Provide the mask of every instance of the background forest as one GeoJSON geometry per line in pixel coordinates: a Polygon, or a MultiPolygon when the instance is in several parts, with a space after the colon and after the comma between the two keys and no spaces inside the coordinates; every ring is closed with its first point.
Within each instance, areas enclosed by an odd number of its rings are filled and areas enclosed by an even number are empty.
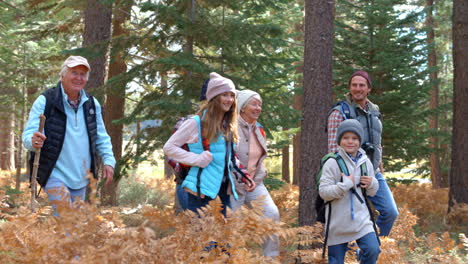
{"type": "MultiPolygon", "coordinates": [[[[98,189],[101,206],[123,206],[123,194],[145,192],[145,201],[126,202],[125,207],[152,203],[154,211],[146,211],[145,217],[152,223],[161,223],[172,198],[161,194],[169,191],[172,173],[160,154],[161,147],[169,137],[178,118],[196,111],[202,84],[213,70],[235,81],[236,89],[250,89],[259,92],[264,100],[260,122],[266,129],[270,153],[268,185],[277,191],[275,201],[283,205],[281,214],[289,229],[281,229],[290,248],[298,234],[307,231],[293,228],[315,224],[313,206],[304,202],[310,176],[317,170],[320,157],[325,154],[324,143],[327,112],[336,100],[343,98],[348,88],[348,77],[357,69],[367,70],[374,80],[370,100],[378,105],[383,115],[384,168],[395,187],[394,195],[408,224],[399,229],[415,235],[402,243],[404,234],[385,244],[396,253],[387,259],[397,263],[427,261],[445,263],[466,260],[467,240],[460,235],[466,232],[467,206],[467,166],[460,163],[467,151],[466,132],[466,107],[468,68],[466,61],[460,65],[458,94],[454,78],[456,55],[462,61],[467,58],[468,42],[460,42],[459,53],[454,52],[454,5],[460,4],[460,37],[468,31],[466,0],[337,0],[333,1],[267,0],[228,1],[222,0],[9,0],[0,2],[0,167],[4,180],[0,186],[10,208],[21,208],[28,191],[26,166],[27,154],[21,143],[21,135],[31,104],[39,94],[58,83],[61,63],[70,55],[82,55],[90,61],[92,71],[86,89],[96,96],[103,106],[103,115],[118,163],[114,183],[98,189]],[[410,255],[396,259],[403,247],[424,248],[423,257],[410,255]],[[152,187],[131,191],[129,186],[137,186],[138,179],[152,187]],[[428,208],[431,200],[441,202],[437,208],[428,208]],[[445,218],[450,204],[451,218],[445,218]],[[143,167],[150,167],[145,173],[137,169],[143,167]],[[417,216],[428,222],[417,222],[417,216]],[[165,183],[153,182],[158,177],[165,183]],[[456,159],[452,160],[452,153],[457,153],[456,159]],[[454,246],[442,248],[443,243],[454,246]],[[134,177],[140,173],[147,177],[134,177]],[[417,181],[430,182],[421,185],[417,181]]],[[[132,245],[120,256],[132,264],[131,254],[155,249],[140,229],[134,229],[145,246],[132,245]]],[[[170,233],[173,240],[182,239],[169,227],[156,224],[159,239],[170,233]]],[[[101,222],[126,222],[113,216],[102,218],[101,222]]],[[[96,207],[83,209],[91,215],[102,215],[96,207]]],[[[281,262],[293,263],[292,259],[283,252],[281,262]]],[[[0,259],[8,253],[12,248],[0,248],[0,259]]],[[[130,239],[131,233],[121,233],[119,239],[130,239]]],[[[250,253],[243,257],[257,263],[250,253]]],[[[5,221],[14,222],[12,216],[4,216],[5,221]]],[[[102,240],[112,244],[110,238],[103,235],[102,240]]],[[[278,226],[264,232],[274,233],[278,226]]],[[[11,214],[23,215],[21,209],[11,214]]],[[[94,230],[108,234],[110,230],[94,230]]]]}

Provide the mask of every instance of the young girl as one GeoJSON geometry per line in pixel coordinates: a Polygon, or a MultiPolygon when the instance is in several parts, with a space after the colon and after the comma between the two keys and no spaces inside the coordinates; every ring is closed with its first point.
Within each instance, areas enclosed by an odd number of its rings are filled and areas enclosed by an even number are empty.
{"type": "Polygon", "coordinates": [[[197,212],[197,209],[207,205],[212,200],[219,196],[223,205],[223,215],[226,211],[226,206],[230,206],[229,194],[238,199],[231,173],[231,146],[230,141],[238,142],[236,102],[236,90],[232,81],[213,72],[210,76],[206,94],[206,102],[195,116],[184,122],[181,126],[169,139],[163,147],[165,155],[181,163],[192,166],[187,176],[181,185],[188,193],[187,209],[197,212]],[[182,149],[183,144],[188,144],[189,151],[182,149]]]}
{"type": "Polygon", "coordinates": [[[348,119],[341,123],[337,131],[338,155],[344,160],[349,172],[349,176],[344,175],[341,171],[336,159],[330,159],[324,164],[319,189],[320,196],[326,201],[331,201],[331,215],[328,220],[328,211],[330,206],[327,206],[326,217],[326,225],[329,224],[328,249],[328,263],[332,264],[337,263],[344,263],[345,254],[348,248],[348,242],[356,240],[362,253],[358,257],[362,263],[376,263],[380,252],[379,243],[373,227],[373,226],[362,189],[366,189],[367,195],[374,196],[378,189],[378,182],[374,176],[374,170],[372,164],[366,155],[365,151],[360,148],[364,132],[359,122],[353,119],[348,119]],[[367,167],[368,175],[361,176],[361,166],[364,162],[367,167]]]}

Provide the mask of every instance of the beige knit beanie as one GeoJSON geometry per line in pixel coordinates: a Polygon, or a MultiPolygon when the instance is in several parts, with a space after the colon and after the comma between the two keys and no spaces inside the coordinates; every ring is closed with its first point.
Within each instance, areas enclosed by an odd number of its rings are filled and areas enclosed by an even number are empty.
{"type": "Polygon", "coordinates": [[[237,107],[239,113],[244,107],[245,107],[250,100],[250,99],[254,98],[262,102],[262,100],[260,96],[257,92],[250,90],[240,90],[242,91],[238,91],[237,99],[238,99],[237,107]]]}
{"type": "Polygon", "coordinates": [[[217,73],[214,72],[210,73],[210,78],[207,89],[206,96],[207,101],[209,101],[216,96],[225,92],[232,92],[236,95],[236,91],[234,83],[229,79],[221,76],[217,73]]]}

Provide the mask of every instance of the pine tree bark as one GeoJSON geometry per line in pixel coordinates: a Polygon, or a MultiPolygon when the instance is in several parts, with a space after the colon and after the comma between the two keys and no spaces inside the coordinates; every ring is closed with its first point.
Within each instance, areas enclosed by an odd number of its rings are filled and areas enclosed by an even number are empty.
{"type": "Polygon", "coordinates": [[[468,116],[468,107],[465,106],[468,101],[468,9],[468,2],[465,0],[455,0],[453,4],[453,51],[454,73],[453,113],[452,159],[450,177],[449,204],[449,213],[456,203],[468,203],[468,168],[468,164],[465,159],[468,155],[468,123],[466,119],[468,116]]]}
{"type": "MultiPolygon", "coordinates": [[[[293,178],[292,182],[294,185],[298,185],[299,180],[300,156],[301,150],[300,143],[301,133],[300,129],[293,138],[293,178]]],[[[299,61],[296,67],[296,72],[299,77],[297,78],[296,83],[296,90],[294,96],[294,104],[293,106],[296,111],[302,112],[303,99],[303,95],[302,91],[301,86],[303,82],[302,74],[304,70],[303,67],[303,61],[299,61]]],[[[304,22],[295,25],[295,32],[300,32],[303,34],[298,34],[298,37],[295,38],[296,41],[302,43],[304,42],[304,22]]],[[[297,125],[300,126],[300,123],[297,125]]]]}
{"type": "Polygon", "coordinates": [[[85,24],[83,36],[83,45],[87,50],[87,54],[86,56],[90,64],[91,70],[86,87],[87,91],[91,92],[100,102],[104,102],[104,91],[97,89],[105,83],[107,75],[107,60],[110,37],[111,37],[112,7],[110,3],[105,3],[101,0],[87,0],[87,5],[84,14],[84,20],[85,24]]]}
{"type": "Polygon", "coordinates": [[[299,201],[299,225],[312,225],[316,222],[315,201],[317,190],[314,177],[314,172],[318,170],[321,157],[326,154],[327,148],[327,136],[324,132],[324,125],[326,121],[327,112],[331,104],[332,86],[332,59],[334,35],[334,1],[327,1],[323,0],[315,1],[307,0],[305,3],[305,36],[304,59],[304,74],[303,89],[304,93],[302,129],[301,134],[301,151],[299,183],[300,194],[299,201]]]}
{"type": "Polygon", "coordinates": [[[433,113],[429,121],[429,127],[432,134],[430,138],[430,145],[431,151],[430,156],[431,178],[433,188],[439,188],[443,187],[440,168],[439,146],[439,142],[437,133],[439,129],[438,118],[439,116],[437,112],[439,105],[439,89],[438,76],[437,59],[435,45],[435,37],[433,15],[434,4],[432,0],[426,0],[426,19],[427,37],[427,41],[429,52],[428,51],[429,75],[429,79],[431,84],[430,95],[430,103],[429,108],[433,113]]]}
{"type": "MultiPolygon", "coordinates": [[[[289,156],[289,144],[282,148],[282,180],[287,183],[291,183],[290,182],[289,156]]],[[[283,130],[287,130],[285,129],[283,128],[283,130]]]]}
{"type": "MultiPolygon", "coordinates": [[[[172,178],[174,174],[174,170],[172,168],[166,160],[164,160],[164,174],[166,179],[170,179],[172,178]]],[[[161,82],[161,90],[165,92],[166,93],[168,93],[168,89],[167,74],[166,72],[160,72],[161,82]]],[[[175,204],[177,204],[176,202],[175,204]]]]}
{"type": "Polygon", "coordinates": [[[15,151],[14,142],[14,135],[13,131],[14,125],[13,111],[14,113],[13,105],[9,104],[2,104],[0,107],[0,169],[9,171],[14,170],[15,166],[15,159],[14,155],[15,151]]]}
{"type": "MultiPolygon", "coordinates": [[[[117,163],[114,173],[114,179],[112,183],[103,187],[101,195],[103,204],[117,206],[117,190],[118,184],[122,176],[120,173],[120,161],[122,157],[123,143],[123,124],[116,124],[112,121],[118,120],[124,117],[125,109],[126,81],[117,81],[110,84],[106,89],[106,99],[105,103],[106,109],[104,117],[106,127],[112,143],[114,155],[117,163]]],[[[127,72],[127,65],[125,61],[126,54],[125,45],[116,41],[122,42],[129,32],[124,25],[130,19],[131,9],[134,1],[120,0],[115,3],[114,12],[114,17],[112,22],[113,30],[112,34],[113,44],[111,48],[111,52],[109,70],[109,80],[127,72]]]]}
{"type": "MultiPolygon", "coordinates": [[[[300,167],[301,151],[301,131],[298,131],[294,137],[293,138],[293,179],[292,183],[295,185],[299,184],[300,167]]],[[[294,96],[294,106],[293,104],[294,109],[298,110],[298,111],[302,112],[303,98],[303,94],[301,94],[296,91],[295,95],[294,96]]],[[[303,67],[302,66],[298,66],[299,70],[303,71],[303,67]]],[[[302,78],[301,78],[297,81],[301,83],[302,83],[302,78]]]]}

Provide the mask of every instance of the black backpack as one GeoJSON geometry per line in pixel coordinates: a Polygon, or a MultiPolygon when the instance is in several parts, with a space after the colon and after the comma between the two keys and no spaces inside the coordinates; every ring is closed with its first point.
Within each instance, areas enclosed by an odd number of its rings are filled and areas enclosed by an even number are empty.
{"type": "MultiPolygon", "coordinates": [[[[316,181],[317,191],[319,190],[320,180],[321,177],[324,164],[331,158],[335,159],[338,164],[340,171],[346,175],[348,174],[348,170],[345,162],[341,156],[336,153],[329,153],[323,157],[322,158],[320,162],[320,166],[319,170],[316,174],[315,177],[316,181]]],[[[315,206],[317,218],[316,220],[321,223],[325,223],[325,206],[329,204],[330,204],[330,202],[326,202],[317,194],[315,206]]]]}

